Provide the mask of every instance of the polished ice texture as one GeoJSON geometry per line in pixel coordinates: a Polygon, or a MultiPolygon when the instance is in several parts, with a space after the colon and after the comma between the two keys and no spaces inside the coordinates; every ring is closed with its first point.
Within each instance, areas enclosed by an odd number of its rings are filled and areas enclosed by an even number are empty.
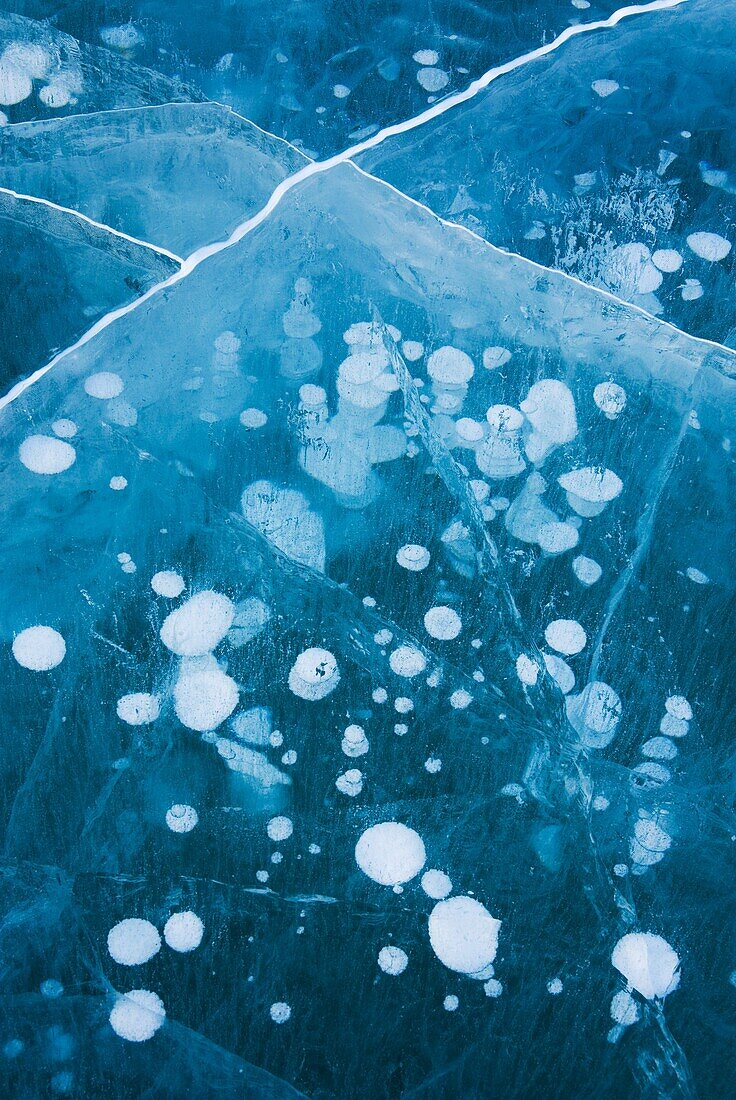
{"type": "MultiPolygon", "coordinates": [[[[732,1097],[736,975],[733,769],[736,495],[736,351],[666,323],[653,305],[496,248],[496,227],[468,234],[458,210],[431,210],[354,163],[319,164],[220,105],[178,103],[11,125],[4,135],[0,186],[45,202],[3,195],[22,295],[2,340],[8,371],[0,404],[3,536],[0,554],[0,991],[0,1092],[6,1096],[331,1098],[732,1097]]],[[[696,41],[698,24],[727,36],[732,6],[687,4],[582,35],[411,133],[377,147],[371,170],[407,164],[430,206],[452,175],[472,110],[490,125],[497,96],[509,131],[526,109],[502,98],[532,68],[540,112],[557,67],[588,90],[590,73],[576,51],[600,58],[646,33],[660,72],[696,41]]],[[[94,7],[62,6],[57,23],[95,40],[111,26],[94,7]]],[[[410,66],[413,49],[438,47],[418,16],[385,45],[410,66]]],[[[697,257],[721,273],[706,285],[712,324],[726,316],[728,262],[697,257]]],[[[688,233],[734,234],[694,203],[688,233]]],[[[128,32],[183,34],[182,26],[136,19],[128,32]]],[[[193,8],[188,40],[222,33],[193,8]]],[[[631,126],[627,158],[645,172],[648,154],[631,126]]],[[[509,137],[506,152],[528,184],[527,151],[509,137]]],[[[615,66],[589,70],[621,87],[628,82],[615,66]]],[[[726,95],[720,81],[699,73],[710,96],[726,95]]],[[[642,116],[656,129],[661,98],[642,116]]],[[[641,225],[620,245],[645,241],[641,225]]]]}

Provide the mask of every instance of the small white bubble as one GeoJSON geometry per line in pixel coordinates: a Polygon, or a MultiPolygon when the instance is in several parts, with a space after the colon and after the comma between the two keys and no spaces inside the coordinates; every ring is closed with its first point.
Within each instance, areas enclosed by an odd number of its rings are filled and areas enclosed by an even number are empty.
{"type": "Polygon", "coordinates": [[[192,806],[185,804],[173,804],[166,813],[166,822],[170,830],[176,833],[187,833],[192,831],[198,823],[198,815],[196,810],[192,806]]]}
{"type": "Polygon", "coordinates": [[[291,837],[293,833],[293,822],[288,817],[282,816],[277,816],[269,820],[267,827],[267,833],[270,839],[275,842],[280,842],[291,837]]]}
{"type": "Polygon", "coordinates": [[[281,1024],[286,1023],[290,1018],[292,1014],[291,1006],[284,1002],[277,1002],[271,1005],[269,1012],[271,1018],[274,1023],[281,1024]]]}
{"type": "Polygon", "coordinates": [[[401,974],[406,970],[408,963],[408,956],[402,949],[395,946],[385,946],[380,951],[378,957],[378,964],[381,970],[385,973],[392,976],[397,976],[401,974]]]}
{"type": "Polygon", "coordinates": [[[153,590],[157,595],[168,598],[177,598],[184,590],[185,584],[183,579],[176,571],[166,570],[155,573],[150,582],[153,590]]]}

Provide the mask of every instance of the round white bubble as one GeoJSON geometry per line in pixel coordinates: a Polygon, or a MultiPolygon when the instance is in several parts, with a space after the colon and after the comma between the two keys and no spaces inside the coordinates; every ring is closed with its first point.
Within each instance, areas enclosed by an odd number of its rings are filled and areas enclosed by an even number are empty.
{"type": "Polygon", "coordinates": [[[317,701],[327,696],[336,688],[340,680],[340,675],[336,659],[331,652],[320,647],[311,647],[299,654],[290,671],[288,679],[289,688],[298,697],[311,701],[317,701]]]}
{"type": "Polygon", "coordinates": [[[552,556],[564,553],[576,546],[579,541],[579,532],[575,526],[569,523],[554,521],[540,525],[537,534],[537,541],[541,549],[546,553],[552,556]]]}
{"type": "Polygon", "coordinates": [[[528,686],[534,686],[537,682],[540,669],[535,661],[525,654],[521,654],[516,658],[515,666],[518,678],[524,684],[528,686]]]}
{"type": "Polygon", "coordinates": [[[494,918],[480,902],[468,896],[457,896],[437,903],[429,916],[429,936],[431,945],[438,958],[448,969],[484,980],[489,977],[488,970],[496,955],[501,921],[494,918]]]}
{"type": "Polygon", "coordinates": [[[64,472],[72,466],[76,459],[76,451],[71,445],[56,437],[41,435],[31,435],[22,442],[19,449],[19,458],[23,465],[31,472],[42,475],[49,476],[64,472]]]}
{"type": "Polygon", "coordinates": [[[573,571],[580,582],[587,587],[591,586],[599,580],[602,574],[602,568],[597,562],[590,558],[583,555],[580,555],[573,560],[572,565],[573,571]]]}
{"type": "Polygon", "coordinates": [[[22,667],[34,671],[48,671],[58,666],[64,659],[66,652],[66,644],[61,634],[50,626],[39,626],[28,627],[19,633],[14,639],[12,645],[12,651],[15,659],[22,667]]]}
{"type": "Polygon", "coordinates": [[[124,386],[122,378],[116,373],[102,371],[89,376],[85,379],[84,390],[89,396],[101,400],[108,400],[117,397],[122,393],[124,386]]]}
{"type": "Polygon", "coordinates": [[[267,834],[270,839],[275,842],[281,842],[291,837],[293,833],[293,823],[290,818],[283,816],[276,816],[267,822],[267,834]]]}
{"type": "Polygon", "coordinates": [[[428,549],[423,546],[416,544],[406,544],[400,548],[396,555],[396,560],[398,564],[409,571],[416,572],[422,571],[429,565],[430,559],[430,553],[428,549]]]}
{"type": "Polygon", "coordinates": [[[427,896],[435,900],[441,900],[448,896],[452,890],[452,883],[449,877],[442,871],[435,869],[430,869],[424,873],[421,879],[421,886],[427,896]]]}
{"type": "Polygon", "coordinates": [[[413,678],[423,672],[426,668],[426,659],[421,651],[411,646],[400,646],[389,655],[389,664],[393,672],[398,676],[405,678],[413,678]]]}
{"type": "Polygon", "coordinates": [[[246,408],[240,415],[240,424],[247,429],[252,430],[258,429],[264,427],[268,421],[268,417],[266,413],[257,408],[246,408]]]}
{"type": "Polygon", "coordinates": [[[619,90],[619,83],[610,79],[599,79],[592,82],[591,87],[595,94],[602,98],[606,98],[619,90]]]}
{"type": "Polygon", "coordinates": [[[467,384],[474,374],[474,366],[470,357],[464,352],[452,346],[443,346],[432,353],[429,357],[427,365],[427,370],[430,376],[436,383],[448,385],[462,385],[467,384]]]}
{"type": "Polygon", "coordinates": [[[433,67],[421,68],[417,73],[417,80],[424,89],[429,92],[436,92],[441,90],[446,87],[450,79],[448,73],[441,69],[433,67]]]}
{"type": "Polygon", "coordinates": [[[408,882],[421,871],[426,861],[425,847],[420,835],[406,825],[393,821],[386,821],[368,828],[361,836],[356,845],[355,856],[359,868],[370,878],[381,885],[394,886],[408,882]]]}
{"type": "Polygon", "coordinates": [[[108,952],[116,963],[127,966],[140,965],[154,957],[160,949],[161,941],[158,931],[154,925],[147,920],[138,918],[127,918],[117,924],[109,931],[107,939],[108,952]]]}
{"type": "Polygon", "coordinates": [[[166,823],[170,830],[179,834],[183,834],[191,832],[196,826],[199,820],[197,812],[195,808],[187,804],[174,804],[166,811],[166,823]]]}
{"type": "Polygon", "coordinates": [[[291,1006],[284,1002],[275,1002],[270,1007],[269,1013],[271,1019],[274,1023],[281,1024],[286,1023],[290,1018],[292,1014],[291,1006]]]}
{"type": "Polygon", "coordinates": [[[378,960],[378,964],[381,970],[385,973],[392,976],[397,976],[401,974],[406,970],[408,963],[408,955],[402,949],[395,946],[385,946],[379,951],[378,960]]]}
{"type": "Polygon", "coordinates": [[[650,933],[635,932],[624,935],[617,943],[613,950],[611,960],[613,965],[626,979],[630,986],[647,999],[663,999],[677,987],[680,980],[680,959],[676,952],[661,936],[650,933]]]}
{"type": "Polygon", "coordinates": [[[612,687],[604,682],[594,681],[587,684],[579,695],[567,697],[566,704],[567,715],[573,727],[580,736],[583,744],[590,748],[604,748],[612,741],[622,715],[621,700],[612,687]]]}
{"type": "Polygon", "coordinates": [[[166,1013],[163,1003],[156,993],[143,989],[136,989],[119,996],[110,1014],[109,1023],[118,1036],[128,1041],[135,1042],[148,1041],[164,1023],[166,1013]]]}
{"type": "Polygon", "coordinates": [[[28,98],[32,91],[32,82],[27,72],[5,57],[1,57],[0,62],[0,104],[7,106],[18,104],[28,98]]]}
{"type": "Polygon", "coordinates": [[[687,243],[690,249],[699,257],[709,262],[717,262],[725,258],[731,250],[731,243],[719,234],[708,232],[697,232],[687,236],[687,243]]]}
{"type": "Polygon", "coordinates": [[[625,390],[615,382],[609,381],[600,383],[594,388],[593,394],[594,402],[609,420],[616,420],[622,413],[626,406],[627,399],[625,390]]]}
{"type": "Polygon", "coordinates": [[[678,270],[682,265],[683,261],[683,257],[678,251],[670,249],[663,249],[655,251],[652,255],[652,263],[661,271],[667,273],[672,273],[678,270]]]}
{"type": "Polygon", "coordinates": [[[418,361],[424,353],[424,345],[420,342],[408,340],[403,342],[402,349],[404,356],[410,362],[418,361]]]}
{"type": "Polygon", "coordinates": [[[545,638],[549,646],[556,651],[566,656],[573,656],[581,652],[585,647],[587,640],[586,632],[576,620],[559,619],[550,623],[545,630],[545,638]]]}
{"type": "Polygon", "coordinates": [[[424,616],[424,625],[427,632],[430,636],[438,640],[454,640],[461,633],[462,625],[460,617],[456,611],[448,606],[440,605],[430,609],[424,616]]]}
{"type": "Polygon", "coordinates": [[[575,674],[569,664],[561,658],[551,654],[544,653],[543,656],[547,670],[556,682],[563,694],[567,694],[572,690],[575,685],[575,674]]]}
{"type": "Polygon", "coordinates": [[[172,914],[168,919],[164,927],[164,940],[170,948],[181,953],[185,953],[195,950],[201,943],[204,931],[204,924],[198,915],[191,911],[183,911],[172,914]]]}
{"type": "Polygon", "coordinates": [[[640,1011],[636,1002],[631,993],[626,990],[621,990],[615,994],[611,1001],[610,1012],[612,1019],[623,1027],[630,1026],[637,1022],[640,1016],[640,1011]]]}
{"type": "Polygon", "coordinates": [[[185,583],[181,575],[174,571],[168,570],[156,572],[151,580],[151,587],[156,594],[167,598],[176,598],[184,591],[185,583]]]}
{"type": "Polygon", "coordinates": [[[676,695],[667,698],[665,702],[665,708],[668,714],[677,719],[682,719],[688,722],[692,720],[693,714],[691,706],[688,701],[684,696],[676,695]]]}
{"type": "Polygon", "coordinates": [[[182,725],[199,732],[215,730],[233,711],[237,705],[239,696],[237,684],[217,667],[187,674],[179,678],[174,689],[175,711],[182,725]]]}
{"type": "Polygon", "coordinates": [[[62,418],[53,422],[52,429],[57,436],[64,439],[73,438],[76,434],[78,429],[76,423],[69,419],[62,418]]]}
{"type": "Polygon", "coordinates": [[[117,703],[117,714],[121,720],[131,725],[141,725],[151,723],[158,718],[160,711],[160,704],[156,696],[148,693],[133,693],[121,697],[117,703]]]}

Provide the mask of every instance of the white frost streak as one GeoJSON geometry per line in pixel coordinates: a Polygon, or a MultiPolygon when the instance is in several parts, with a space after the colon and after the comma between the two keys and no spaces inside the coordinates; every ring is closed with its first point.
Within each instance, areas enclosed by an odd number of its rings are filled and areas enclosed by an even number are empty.
{"type": "MultiPolygon", "coordinates": [[[[237,244],[266,220],[289,192],[307,179],[336,167],[396,136],[409,132],[440,116],[455,107],[470,100],[500,77],[553,52],[577,35],[616,27],[622,20],[636,15],[676,8],[688,0],[656,0],[652,3],[621,8],[605,20],[569,26],[552,41],[489,70],[461,92],[448,96],[413,118],[384,128],[365,140],[324,161],[311,161],[298,171],[285,179],[275,188],[266,204],[256,214],[239,225],[226,240],[201,247],[182,262],[179,270],[132,302],[113,311],[101,318],[75,343],[55,356],[49,363],[18,383],[0,401],[0,409],[11,403],[53,368],[59,361],[79,350],[118,319],[136,310],[161,291],[165,290],[187,277],[205,260],[237,244]]],[[[458,229],[462,227],[438,217],[427,207],[354,165],[362,174],[387,187],[414,205],[425,210],[443,224],[458,229]]],[[[697,341],[712,346],[721,347],[710,341],[697,341]]],[[[481,237],[476,237],[484,244],[493,247],[481,237]]]]}

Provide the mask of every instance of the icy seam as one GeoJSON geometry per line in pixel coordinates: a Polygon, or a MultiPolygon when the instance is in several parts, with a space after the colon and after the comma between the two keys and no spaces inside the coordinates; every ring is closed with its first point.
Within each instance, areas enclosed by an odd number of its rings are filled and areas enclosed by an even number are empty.
{"type": "Polygon", "coordinates": [[[37,204],[73,217],[95,228],[140,247],[152,251],[169,259],[181,266],[185,262],[182,258],[163,247],[130,235],[122,231],[113,228],[105,223],[99,222],[80,212],[56,203],[47,199],[18,192],[0,185],[0,194],[4,194],[19,200],[37,204]]]}
{"type": "Polygon", "coordinates": [[[549,43],[489,70],[463,91],[447,97],[420,114],[400,123],[386,127],[365,140],[323,161],[312,161],[277,185],[264,207],[256,214],[239,225],[226,240],[201,247],[181,262],[179,270],[127,305],[114,310],[102,317],[75,343],[57,354],[49,363],[15,385],[0,401],[0,410],[15,400],[38,381],[66,356],[79,350],[116,320],[137,309],[161,291],[169,288],[190,275],[203,261],[235,245],[264,222],[278,206],[285,195],[307,179],[346,162],[390,138],[410,131],[443,114],[454,107],[471,99],[498,78],[558,49],[571,38],[583,33],[614,27],[624,19],[635,15],[675,8],[688,0],[655,0],[651,3],[621,8],[605,20],[571,26],[549,43]]]}

